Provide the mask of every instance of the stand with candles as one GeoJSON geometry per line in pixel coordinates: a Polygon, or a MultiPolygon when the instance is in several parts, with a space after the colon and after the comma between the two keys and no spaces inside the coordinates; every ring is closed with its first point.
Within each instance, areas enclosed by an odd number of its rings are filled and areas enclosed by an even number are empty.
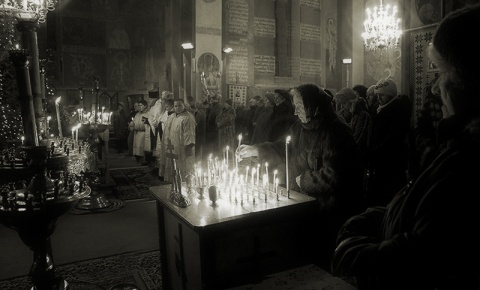
{"type": "MultiPolygon", "coordinates": [[[[108,151],[109,129],[111,126],[110,117],[109,119],[110,113],[105,111],[104,107],[102,107],[102,113],[100,113],[99,106],[99,77],[93,77],[93,88],[92,90],[93,96],[92,112],[85,112],[83,108],[83,88],[78,89],[82,102],[82,108],[79,109],[78,114],[78,122],[72,129],[72,141],[78,143],[79,141],[79,131],[81,131],[83,136],[87,136],[85,141],[89,144],[95,153],[95,162],[98,167],[103,167],[101,171],[104,180],[106,180],[109,166],[108,165],[108,151]]],[[[80,201],[76,207],[79,209],[90,209],[103,208],[111,205],[112,203],[102,194],[97,192],[94,186],[92,186],[92,194],[87,198],[80,201]]]]}

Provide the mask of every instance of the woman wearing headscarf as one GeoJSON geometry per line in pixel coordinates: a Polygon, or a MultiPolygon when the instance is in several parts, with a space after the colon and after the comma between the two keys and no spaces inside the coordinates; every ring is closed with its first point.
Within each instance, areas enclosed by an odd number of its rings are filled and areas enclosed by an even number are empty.
{"type": "Polygon", "coordinates": [[[356,276],[358,290],[435,289],[451,290],[480,289],[480,255],[480,237],[476,233],[480,227],[480,213],[477,200],[480,187],[478,180],[480,172],[480,87],[477,83],[480,78],[478,48],[470,44],[472,27],[480,27],[480,4],[450,13],[438,26],[428,50],[430,59],[439,69],[439,76],[432,88],[433,93],[441,96],[443,119],[438,123],[437,134],[441,150],[435,159],[412,181],[397,193],[386,207],[381,206],[370,208],[348,220],[340,231],[332,265],[333,274],[341,276],[356,276]]]}
{"type": "Polygon", "coordinates": [[[340,225],[351,215],[363,209],[362,178],[362,170],[358,148],[349,127],[337,114],[331,103],[331,97],[321,88],[313,84],[304,84],[290,90],[297,119],[286,134],[274,142],[269,142],[253,145],[240,145],[236,153],[240,159],[252,157],[257,157],[261,163],[268,162],[270,168],[278,170],[278,176],[281,183],[285,184],[285,163],[286,137],[290,135],[291,139],[288,149],[289,183],[291,189],[317,198],[319,208],[318,217],[314,222],[314,226],[320,230],[312,230],[312,239],[320,244],[314,246],[322,253],[318,253],[319,262],[325,265],[329,265],[329,257],[333,253],[335,237],[340,225]]]}

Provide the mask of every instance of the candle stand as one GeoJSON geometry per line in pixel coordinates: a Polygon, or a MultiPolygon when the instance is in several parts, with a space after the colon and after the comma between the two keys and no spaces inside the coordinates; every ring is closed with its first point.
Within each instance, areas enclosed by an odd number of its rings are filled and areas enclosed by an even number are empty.
{"type": "Polygon", "coordinates": [[[47,149],[44,145],[26,149],[31,160],[29,169],[33,172],[33,177],[27,186],[25,182],[18,189],[14,182],[1,186],[0,217],[0,223],[7,227],[17,231],[21,240],[33,253],[33,262],[30,269],[29,276],[35,290],[43,290],[52,289],[59,290],[68,288],[69,283],[56,273],[50,237],[54,232],[58,218],[72,208],[78,200],[89,195],[91,191],[84,180],[72,178],[62,179],[63,178],[53,179],[47,175],[47,149]]]}
{"type": "Polygon", "coordinates": [[[108,164],[107,160],[108,156],[108,141],[101,145],[102,139],[100,136],[106,135],[108,139],[109,129],[108,131],[109,125],[91,123],[93,124],[83,124],[80,128],[87,136],[87,142],[93,150],[95,163],[97,169],[91,174],[89,179],[90,181],[89,185],[93,192],[88,196],[80,200],[75,207],[76,209],[85,210],[94,210],[107,208],[113,205],[113,202],[106,198],[106,197],[103,193],[99,193],[98,190],[102,182],[100,178],[103,174],[105,180],[108,169],[108,164]],[[100,170],[98,170],[98,166],[101,162],[99,155],[101,154],[104,165],[104,173],[102,174],[100,170]]]}

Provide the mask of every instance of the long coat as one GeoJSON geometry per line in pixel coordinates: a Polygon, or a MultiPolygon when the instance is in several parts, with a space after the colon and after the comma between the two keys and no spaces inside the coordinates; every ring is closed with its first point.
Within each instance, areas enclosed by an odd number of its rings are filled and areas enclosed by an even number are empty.
{"type": "Polygon", "coordinates": [[[441,122],[439,128],[446,138],[442,138],[447,146],[427,168],[413,181],[397,193],[386,207],[374,207],[357,216],[352,217],[343,227],[338,237],[339,246],[335,252],[333,263],[333,274],[341,276],[357,276],[360,283],[358,289],[392,290],[409,289],[479,289],[480,236],[475,233],[480,227],[480,213],[477,200],[480,189],[478,181],[480,174],[480,119],[469,123],[459,119],[463,117],[454,116],[441,122]]]}
{"type": "Polygon", "coordinates": [[[176,155],[176,163],[177,169],[180,173],[182,180],[185,180],[186,175],[191,174],[195,174],[194,168],[195,160],[195,153],[194,149],[195,141],[195,125],[196,127],[194,116],[189,112],[185,111],[178,114],[174,113],[169,116],[165,125],[165,130],[162,145],[165,157],[165,181],[173,181],[173,175],[174,171],[172,158],[168,157],[167,153],[172,153],[176,155]],[[186,150],[186,145],[193,145],[190,156],[186,150]],[[173,150],[168,148],[169,142],[173,145],[173,150]]]}
{"type": "Polygon", "coordinates": [[[145,115],[144,113],[138,112],[135,116],[133,122],[133,130],[134,134],[133,145],[133,155],[138,156],[144,156],[145,146],[145,125],[142,119],[145,115]]]}
{"type": "Polygon", "coordinates": [[[258,150],[259,162],[263,163],[267,161],[271,170],[278,169],[278,177],[281,183],[285,184],[285,156],[288,147],[288,165],[289,185],[291,189],[317,198],[319,217],[313,220],[312,239],[326,244],[315,246],[320,256],[327,255],[322,262],[328,262],[329,256],[333,253],[336,234],[346,219],[364,209],[362,186],[363,175],[358,147],[354,140],[350,128],[333,111],[331,116],[326,117],[321,120],[315,119],[307,124],[302,124],[299,119],[292,125],[287,134],[276,141],[254,145],[258,150]],[[292,138],[288,146],[286,146],[286,138],[289,134],[292,138]],[[300,187],[296,182],[296,177],[300,177],[300,187]]]}

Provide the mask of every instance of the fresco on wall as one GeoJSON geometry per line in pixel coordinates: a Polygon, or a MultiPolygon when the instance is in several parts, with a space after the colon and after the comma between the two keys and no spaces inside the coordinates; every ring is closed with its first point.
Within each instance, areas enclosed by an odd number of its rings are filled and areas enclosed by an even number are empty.
{"type": "Polygon", "coordinates": [[[197,70],[202,76],[201,80],[203,84],[205,90],[210,94],[218,93],[221,89],[221,83],[220,64],[218,58],[212,53],[207,52],[202,54],[198,59],[197,64],[197,70]]]}
{"type": "Polygon", "coordinates": [[[401,48],[400,44],[397,48],[391,49],[379,49],[371,51],[366,52],[365,56],[365,60],[367,75],[365,79],[365,83],[375,83],[379,80],[383,78],[390,78],[394,80],[397,84],[397,85],[401,84],[401,48]]]}
{"type": "Polygon", "coordinates": [[[107,57],[108,84],[108,87],[113,90],[131,90],[133,86],[133,74],[131,66],[131,62],[129,50],[121,50],[115,49],[113,50],[109,50],[107,57]]]}

